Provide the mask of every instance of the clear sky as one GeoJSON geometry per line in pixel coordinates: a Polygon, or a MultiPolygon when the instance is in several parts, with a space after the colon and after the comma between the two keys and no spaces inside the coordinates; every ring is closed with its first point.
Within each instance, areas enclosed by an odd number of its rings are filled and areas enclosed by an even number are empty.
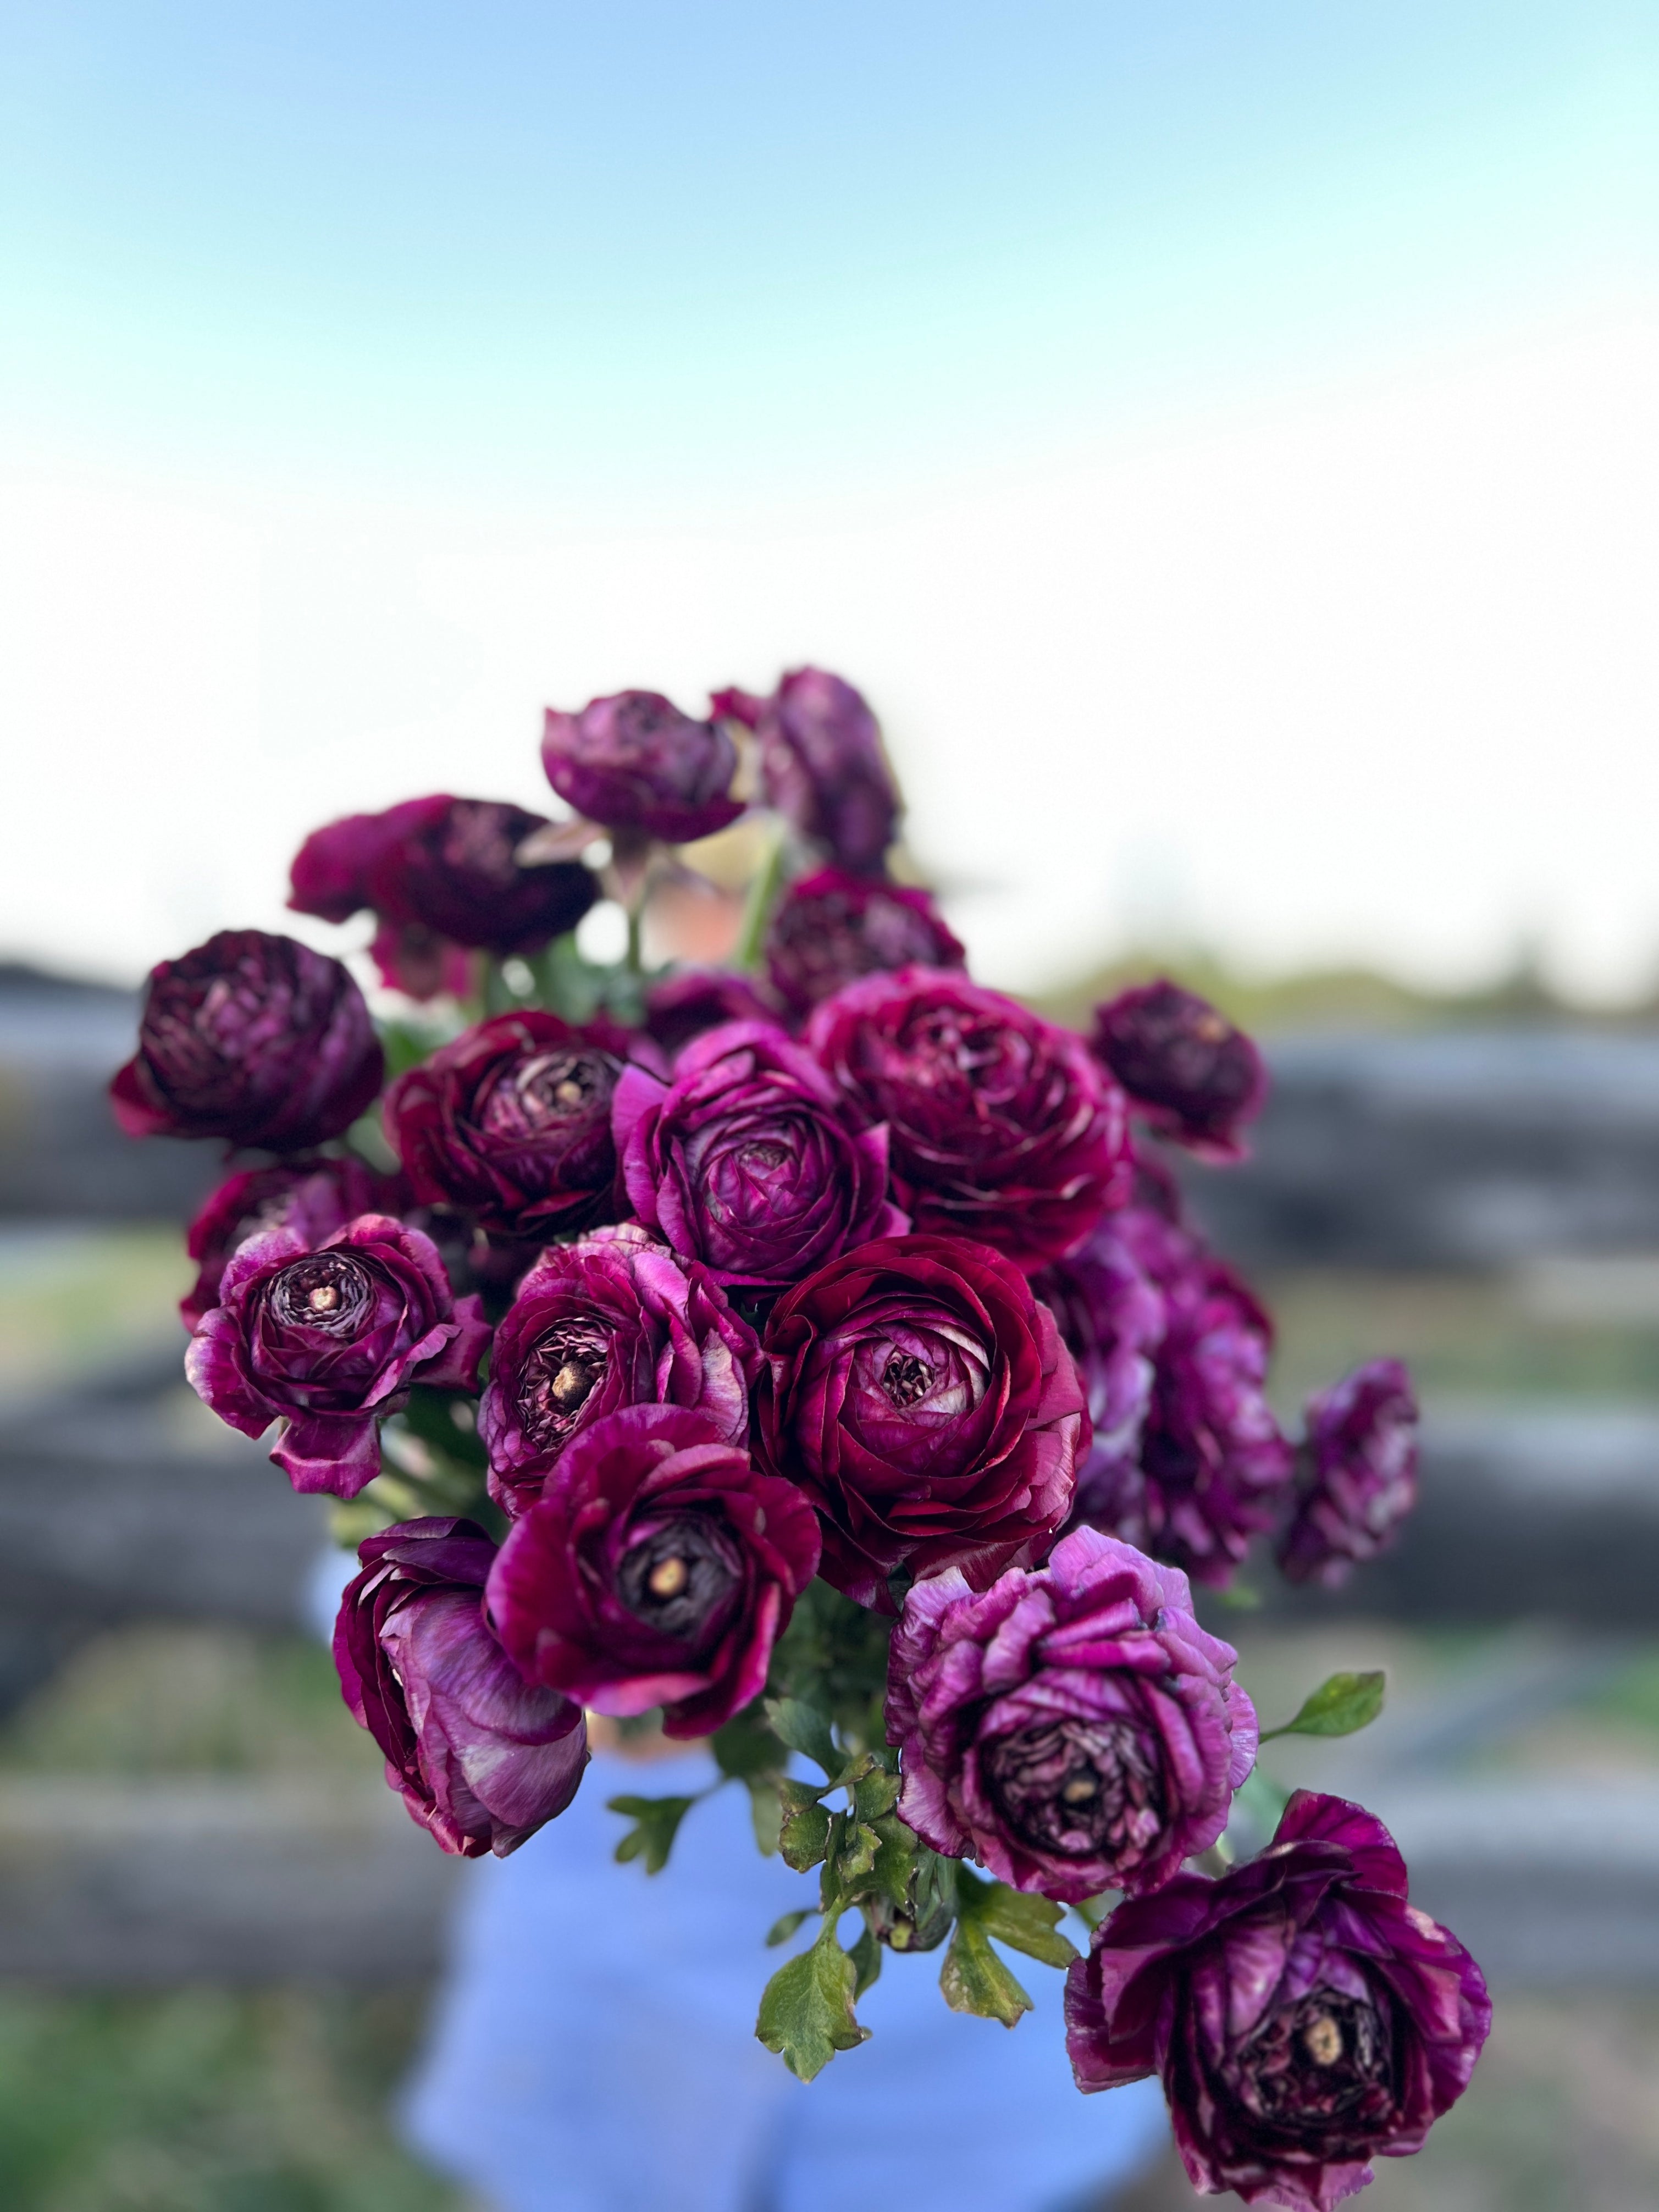
{"type": "Polygon", "coordinates": [[[1659,469],[1659,8],[1601,4],[864,5],[80,5],[0,6],[0,710],[13,837],[0,884],[0,944],[127,974],[219,922],[276,919],[287,851],[312,821],[435,786],[536,801],[538,708],[641,682],[697,707],[708,686],[814,658],[860,681],[883,713],[914,804],[914,835],[988,975],[1036,981],[1150,929],[1199,932],[1257,964],[1358,956],[1429,977],[1481,974],[1531,940],[1580,988],[1634,988],[1659,967],[1659,655],[1654,647],[1659,469]]]}

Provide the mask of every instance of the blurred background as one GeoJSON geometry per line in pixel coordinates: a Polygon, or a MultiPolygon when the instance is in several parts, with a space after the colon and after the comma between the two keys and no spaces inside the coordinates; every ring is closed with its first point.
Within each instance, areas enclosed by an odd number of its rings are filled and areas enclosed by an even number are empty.
{"type": "MultiPolygon", "coordinates": [[[[179,1381],[179,1222],[214,1170],[189,1147],[119,1139],[102,1104],[147,966],[228,924],[338,934],[283,913],[288,858],[317,822],[438,787],[541,806],[539,710],[641,684],[699,713],[709,688],[815,660],[870,695],[911,802],[908,847],[986,979],[1075,1020],[1117,979],[1168,969],[1262,1036],[1277,1087],[1249,1168],[1195,1177],[1197,1209],[1281,1316],[1280,1411],[1361,1357],[1409,1359],[1427,1408],[1424,1506],[1404,1546],[1343,1593],[1218,1615],[1263,1708],[1287,1711],[1328,1666],[1388,1666],[1389,1712],[1351,1745],[1274,1747],[1276,1774],[1361,1793],[1401,1837],[1415,1891],[1490,1966],[1498,2023],[1474,2088],[1419,2158],[1382,2171],[1377,2212],[1638,2212],[1659,2192],[1659,15],[1607,0],[1376,5],[757,4],[168,4],[0,7],[0,689],[8,838],[0,923],[0,2197],[20,2212],[456,2212],[459,2200],[393,2142],[385,2104],[416,2043],[458,1881],[390,1800],[301,1617],[319,1522],[179,1381]]],[[[1192,2202],[1169,2171],[1147,2178],[1140,2212],[1192,2202]]]]}

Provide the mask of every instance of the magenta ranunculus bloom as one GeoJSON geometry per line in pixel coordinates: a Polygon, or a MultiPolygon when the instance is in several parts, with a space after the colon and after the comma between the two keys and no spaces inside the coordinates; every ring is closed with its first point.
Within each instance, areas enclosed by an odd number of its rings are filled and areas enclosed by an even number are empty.
{"type": "Polygon", "coordinates": [[[773,1310],[762,1343],[767,1363],[757,1401],[757,1450],[765,1466],[801,1485],[824,1519],[823,1578],[862,1604],[891,1610],[885,1578],[902,1565],[920,1574],[957,1565],[977,1588],[1041,1550],[1066,1519],[1089,1431],[1084,1391],[1052,1319],[1015,1267],[993,1250],[960,1238],[915,1234],[866,1243],[787,1291],[773,1310]]]}
{"type": "Polygon", "coordinates": [[[807,1026],[806,1041],[860,1122],[887,1126],[894,1192],[918,1229],[954,1234],[990,1243],[1030,1269],[1074,1250],[1105,1212],[1127,1198],[1132,1172],[1123,1096],[1076,1036],[962,975],[923,967],[864,977],[817,1006],[807,1026]]]}
{"type": "Polygon", "coordinates": [[[522,1282],[492,1341],[491,1373],[479,1408],[479,1431],[489,1454],[491,1496],[512,1516],[528,1509],[572,1438],[600,1418],[635,1403],[665,1403],[702,1413],[725,1443],[745,1444],[749,1426],[749,1392],[761,1364],[757,1340],[705,1267],[678,1257],[636,1223],[599,1230],[575,1243],[550,1247],[522,1282]]]}
{"type": "Polygon", "coordinates": [[[185,1367],[191,1386],[216,1414],[241,1432],[258,1438],[277,1419],[283,1426],[273,1457],[297,1490],[352,1498],[379,1472],[378,1422],[400,1408],[413,1382],[471,1389],[490,1334],[477,1297],[454,1299],[436,1249],[423,1234],[386,1216],[360,1217],[312,1249],[292,1227],[263,1231],[239,1247],[223,1268],[220,1304],[204,1315],[187,1348],[185,1367]]]}
{"type": "Polygon", "coordinates": [[[644,1029],[672,1060],[693,1038],[731,1021],[776,1022],[777,1010],[745,976],[725,970],[687,967],[653,982],[645,991],[644,1029]]]}
{"type": "Polygon", "coordinates": [[[1192,1234],[1159,1214],[1134,1206],[1115,1217],[1112,1229],[1162,1298],[1165,1322],[1152,1356],[1152,1388],[1142,1426],[1138,1463],[1119,1472],[1095,1467],[1084,1506],[1090,1522],[1181,1566],[1202,1583],[1223,1584],[1231,1577],[1255,1535],[1272,1527],[1280,1513],[1294,1473],[1294,1455],[1267,1401],[1265,1385],[1273,1334],[1271,1320],[1242,1281],[1192,1234]]]}
{"type": "Polygon", "coordinates": [[[633,831],[674,843],[695,841],[728,826],[744,810],[742,801],[729,795],[738,757],[730,734],[715,722],[694,720],[658,693],[631,690],[593,700],[577,714],[546,710],[541,758],[550,785],[580,815],[614,830],[633,831]]]}
{"type": "Polygon", "coordinates": [[[179,1310],[187,1328],[193,1329],[204,1315],[220,1302],[220,1286],[225,1266],[236,1248],[258,1231],[276,1227],[291,1227],[312,1249],[360,1214],[398,1212],[404,1196],[400,1177],[381,1176],[355,1156],[293,1161],[234,1174],[211,1193],[190,1224],[186,1242],[187,1255],[199,1265],[197,1282],[180,1301],[179,1310]]]}
{"type": "Polygon", "coordinates": [[[1133,1110],[1155,1131],[1212,1160],[1233,1160],[1243,1156],[1240,1129],[1260,1114],[1267,1091],[1267,1069],[1255,1044],[1204,999],[1164,978],[1125,992],[1096,1007],[1092,1048],[1128,1096],[1133,1110]]]}
{"type": "Polygon", "coordinates": [[[762,700],[735,688],[714,695],[713,710],[745,723],[757,732],[764,797],[807,842],[842,868],[860,875],[880,875],[896,831],[902,804],[875,719],[863,696],[840,677],[807,666],[784,676],[772,697],[762,700]]]}
{"type": "Polygon", "coordinates": [[[1127,1495],[1139,1495],[1140,1439],[1152,1395],[1156,1352],[1165,1334],[1164,1301],[1118,1232],[1118,1216],[1107,1216],[1077,1252],[1030,1278],[1033,1293],[1048,1306],[1074,1358],[1088,1401],[1093,1437],[1087,1462],[1080,1471],[1073,1517],[1092,1522],[1097,1510],[1109,1516],[1127,1495]]]}
{"type": "Polygon", "coordinates": [[[684,1257],[702,1261],[722,1283],[766,1287],[794,1281],[855,1244],[906,1226],[904,1216],[887,1199],[887,1133],[851,1126],[829,1080],[807,1053],[773,1024],[740,1021],[708,1031],[682,1049],[668,1085],[635,1066],[625,1071],[617,1088],[613,1121],[627,1195],[637,1217],[684,1257]]]}
{"type": "Polygon", "coordinates": [[[1407,1871],[1386,1828],[1358,1805],[1298,1790],[1267,1850],[1215,1881],[1183,1874],[1158,1893],[1122,1903],[1096,1931],[1090,1954],[1068,1970],[1067,2045],[1079,2087],[1088,2094],[1154,2075],[1162,2076],[1182,2159],[1195,2189],[1305,2212],[1327,2212],[1370,2180],[1374,2157],[1410,2155],[1468,2086],[1492,2021],[1480,1969],[1455,1937],[1407,1901],[1407,1871]]]}
{"type": "Polygon", "coordinates": [[[337,1618],[333,1651],[346,1705],[386,1756],[387,1781],[402,1796],[411,1816],[451,1854],[505,1856],[569,1805],[588,1759],[581,1707],[552,1690],[526,1682],[483,1618],[483,1593],[496,1548],[482,1529],[466,1519],[427,1518],[400,1524],[369,1537],[358,1547],[362,1571],[346,1588],[337,1618]]]}
{"type": "Polygon", "coordinates": [[[1304,1483],[1291,1521],[1278,1545],[1278,1562],[1289,1580],[1340,1587],[1357,1563],[1370,1559],[1388,1547],[1417,1502],[1418,1407],[1407,1370],[1399,1360],[1383,1359],[1368,1363],[1308,1401],[1304,1483]]]}
{"type": "Polygon", "coordinates": [[[110,1088],[116,1119],[127,1134],[223,1139],[232,1145],[285,1152],[304,1150],[342,1133],[368,1107],[379,1091],[384,1071],[383,1055],[362,994],[343,964],[287,937],[244,930],[222,932],[175,961],[160,963],[149,975],[137,1053],[114,1077],[110,1088]]]}
{"type": "Polygon", "coordinates": [[[675,1406],[637,1404],[606,1416],[578,1432],[550,1466],[539,1499],[513,1525],[489,1577],[487,1605],[492,1624],[526,1676],[576,1697],[599,1711],[626,1717],[662,1705],[665,1733],[677,1738],[709,1735],[763,1688],[774,1643],[817,1568],[820,1536],[811,1508],[793,1486],[757,1470],[745,1450],[725,1439],[705,1414],[675,1406]]]}
{"type": "Polygon", "coordinates": [[[637,1036],[602,1017],[580,1028],[539,1010],[526,1010],[495,1017],[465,1032],[398,1079],[387,1092],[386,1129],[419,1201],[467,1208],[484,1227],[506,1236],[539,1240],[616,1218],[626,1210],[618,1190],[611,1122],[613,1097],[627,1057],[641,1045],[637,1036]]]}
{"type": "Polygon", "coordinates": [[[928,893],[829,867],[799,880],[789,888],[773,916],[766,947],[769,978],[775,992],[796,1019],[804,1018],[820,1000],[866,974],[895,971],[913,964],[956,969],[964,965],[964,949],[945,923],[928,893]]]}
{"type": "Polygon", "coordinates": [[[956,1570],[919,1580],[908,1593],[890,1651],[886,1710],[889,1740],[902,1747],[901,1816],[933,1848],[950,1856],[974,1856],[1012,1887],[1073,1904],[1114,1887],[1134,1895],[1158,1888],[1223,1832],[1235,1790],[1254,1765],[1258,1731],[1253,1705],[1231,1676],[1237,1654],[1197,1625],[1186,1576],[1086,1527],[1063,1538],[1038,1571],[1011,1570],[978,1595],[956,1570]]]}

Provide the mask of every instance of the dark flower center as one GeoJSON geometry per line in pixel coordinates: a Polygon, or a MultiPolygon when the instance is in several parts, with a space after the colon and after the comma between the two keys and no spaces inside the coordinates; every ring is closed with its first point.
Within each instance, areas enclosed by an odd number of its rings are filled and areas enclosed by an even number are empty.
{"type": "Polygon", "coordinates": [[[728,1529],[709,1515],[692,1512],[676,1516],[660,1523],[624,1553],[616,1571],[615,1589],[621,1601],[640,1620],[663,1634],[691,1645],[709,1643],[720,1632],[738,1595],[742,1575],[742,1553],[728,1529]]]}
{"type": "Polygon", "coordinates": [[[882,1388],[896,1408],[908,1408],[927,1395],[933,1384],[933,1370],[929,1364],[918,1356],[895,1349],[890,1355],[882,1375],[882,1388]]]}
{"type": "Polygon", "coordinates": [[[369,1268],[357,1258],[332,1250],[311,1255],[289,1264],[272,1278],[267,1296],[270,1312],[279,1325],[321,1328],[341,1335],[353,1334],[374,1304],[374,1278],[369,1268]]]}
{"type": "Polygon", "coordinates": [[[536,1343],[522,1369],[516,1401],[521,1424],[527,1439],[538,1448],[565,1439],[578,1425],[581,1411],[605,1374],[610,1355],[607,1334],[592,1324],[576,1322],[556,1328],[536,1343]]]}
{"type": "Polygon", "coordinates": [[[1393,2070],[1388,2036],[1376,2008],[1365,2000],[1322,1988],[1273,2012],[1239,2053],[1237,2063],[1243,2100],[1264,2117],[1285,2124],[1304,2121],[1316,2126],[1367,2106],[1366,2119],[1386,2113],[1392,2103],[1393,2070]]]}
{"type": "Polygon", "coordinates": [[[617,1064],[606,1054],[589,1049],[565,1048],[537,1055],[512,1066],[493,1086],[483,1104],[482,1126],[491,1133],[513,1138],[536,1135],[586,1122],[606,1110],[617,1073],[617,1064]]]}
{"type": "Polygon", "coordinates": [[[1109,1717],[1097,1721],[1066,1718],[1020,1729],[990,1741],[981,1758],[988,1792],[1010,1830],[1037,1850],[1064,1857],[1101,1857],[1126,1869],[1143,1858],[1164,1826],[1164,1800],[1161,1765],[1143,1733],[1126,1718],[1109,1717]]]}

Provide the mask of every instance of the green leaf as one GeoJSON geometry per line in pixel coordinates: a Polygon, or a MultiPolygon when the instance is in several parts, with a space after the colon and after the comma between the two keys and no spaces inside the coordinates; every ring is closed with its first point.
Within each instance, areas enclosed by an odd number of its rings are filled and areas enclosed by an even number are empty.
{"type": "Polygon", "coordinates": [[[919,1844],[915,1832],[895,1814],[889,1814],[871,1823],[878,1843],[872,1871],[874,1887],[902,1911],[908,1907],[909,1887],[919,1844]]]}
{"type": "Polygon", "coordinates": [[[940,1975],[940,1989],[951,2009],[999,2021],[1012,2028],[1024,2013],[1034,2008],[1029,1995],[994,1952],[982,1923],[971,1917],[958,1921],[940,1975]]]}
{"type": "Polygon", "coordinates": [[[855,1963],[841,1948],[832,1923],[828,1922],[811,1948],[787,1962],[770,1978],[763,1993],[755,2033],[764,2046],[782,2057],[792,2072],[803,2081],[813,2080],[837,2051],[849,2050],[868,2038],[869,2031],[859,2026],[853,2010],[857,1977],[855,1963]]]}
{"type": "Polygon", "coordinates": [[[882,1963],[882,1948],[872,1929],[866,1923],[849,1954],[855,1970],[854,2002],[860,1998],[879,1977],[882,1963]]]}
{"type": "Polygon", "coordinates": [[[757,1847],[763,1856],[769,1857],[779,1854],[781,1832],[782,1808],[776,1784],[762,1777],[748,1783],[752,1826],[757,1847]]]}
{"type": "Polygon", "coordinates": [[[869,1826],[848,1822],[840,1840],[836,1865],[843,1893],[852,1895],[873,1869],[880,1839],[869,1826]]]}
{"type": "Polygon", "coordinates": [[[1262,1733],[1262,1742],[1289,1734],[1334,1738],[1349,1735],[1368,1726],[1383,1709],[1386,1675],[1380,1670],[1361,1673],[1336,1673],[1327,1679],[1305,1701],[1291,1722],[1262,1733]]]}
{"type": "Polygon", "coordinates": [[[775,1922],[764,1939],[767,1948],[775,1948],[790,1939],[806,1919],[811,1916],[811,1908],[803,1908],[785,1914],[775,1922]]]}
{"type": "Polygon", "coordinates": [[[835,1746],[830,1723],[824,1713],[799,1699],[786,1698],[766,1702],[765,1712],[773,1731],[786,1746],[812,1759],[832,1779],[840,1772],[845,1763],[835,1746]]]}
{"type": "Polygon", "coordinates": [[[1040,1896],[1019,1893],[999,1881],[981,1880],[962,1867],[957,1872],[957,1910],[960,1921],[970,1922],[989,1936],[1056,1968],[1068,1966],[1079,1955],[1075,1947],[1056,1930],[1065,1908],[1040,1896]]]}
{"type": "Polygon", "coordinates": [[[487,1465],[487,1451],[477,1431],[475,1401],[465,1393],[417,1384],[411,1389],[401,1418],[408,1429],[434,1452],[469,1469],[482,1472],[487,1465]]]}
{"type": "Polygon", "coordinates": [[[824,1807],[814,1802],[793,1811],[786,1810],[781,1822],[779,1849],[786,1864],[797,1872],[805,1872],[824,1858],[830,1840],[832,1817],[824,1807]]]}
{"type": "Polygon", "coordinates": [[[1099,1927],[1121,1899],[1121,1893],[1111,1891],[1078,1902],[1072,1908],[1091,1931],[1099,1927]]]}
{"type": "Polygon", "coordinates": [[[708,1742],[722,1774],[732,1779],[751,1782],[759,1777],[781,1775],[787,1765],[787,1748],[771,1731],[758,1705],[752,1705],[734,1717],[712,1735],[708,1742]]]}
{"type": "Polygon", "coordinates": [[[643,1856],[647,1874],[656,1875],[666,1865],[681,1820],[698,1800],[690,1796],[672,1796],[653,1799],[623,1795],[607,1801],[607,1808],[636,1822],[617,1844],[614,1856],[619,1863],[643,1856]]]}
{"type": "Polygon", "coordinates": [[[873,1763],[871,1769],[852,1784],[853,1809],[856,1819],[861,1822],[872,1824],[878,1820],[890,1814],[897,1802],[900,1788],[899,1778],[873,1763]]]}
{"type": "Polygon", "coordinates": [[[776,1785],[781,1803],[787,1812],[799,1812],[818,1803],[826,1794],[830,1785],[812,1785],[791,1778],[784,1778],[776,1785]]]}

